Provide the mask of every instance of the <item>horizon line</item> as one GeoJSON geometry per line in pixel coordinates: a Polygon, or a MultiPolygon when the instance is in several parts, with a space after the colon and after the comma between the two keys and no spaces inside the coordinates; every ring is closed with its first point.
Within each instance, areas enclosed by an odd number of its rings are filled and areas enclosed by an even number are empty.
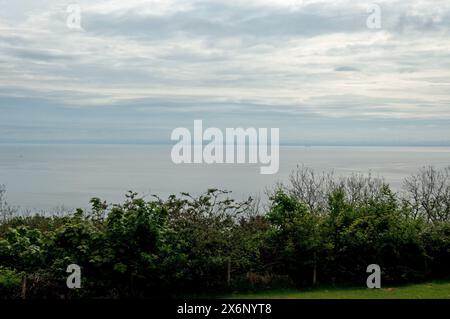
{"type": "MultiPolygon", "coordinates": [[[[368,143],[358,142],[354,143],[328,142],[329,143],[321,142],[280,142],[279,146],[315,147],[319,146],[324,147],[397,147],[450,147],[450,142],[440,142],[418,143],[410,142],[412,143],[386,143],[378,142],[368,143]]],[[[0,145],[146,145],[153,146],[151,145],[168,146],[173,146],[173,143],[158,141],[143,142],[135,141],[0,141],[0,145]]],[[[203,144],[207,145],[208,143],[203,144]]]]}

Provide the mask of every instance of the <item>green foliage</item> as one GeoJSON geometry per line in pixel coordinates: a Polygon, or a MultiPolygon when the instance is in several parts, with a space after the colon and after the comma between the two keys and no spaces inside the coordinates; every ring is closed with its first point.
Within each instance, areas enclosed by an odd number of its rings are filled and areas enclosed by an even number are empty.
{"type": "Polygon", "coordinates": [[[146,200],[129,191],[124,204],[110,205],[98,198],[91,199],[92,209],[88,211],[80,210],[63,217],[48,217],[40,215],[9,218],[0,224],[0,294],[13,299],[19,296],[21,279],[26,278],[28,298],[137,297],[174,296],[211,291],[224,291],[238,287],[242,289],[260,286],[274,287],[277,282],[292,282],[298,286],[310,285],[315,281],[322,284],[341,283],[363,285],[367,276],[366,267],[374,263],[381,265],[384,284],[443,278],[450,276],[450,223],[446,220],[437,220],[410,213],[415,210],[383,182],[369,178],[352,177],[338,182],[329,182],[322,176],[319,183],[314,182],[314,174],[297,174],[292,187],[279,187],[271,197],[267,213],[260,212],[252,199],[242,202],[235,202],[226,191],[211,189],[196,198],[186,193],[163,200],[157,198],[146,200]],[[66,267],[72,263],[82,267],[82,290],[69,290],[66,286],[66,267]],[[307,182],[298,179],[307,176],[307,182]],[[321,187],[314,190],[314,184],[321,187]]]}
{"type": "Polygon", "coordinates": [[[404,216],[397,208],[398,204],[396,198],[387,186],[383,186],[379,196],[361,205],[354,205],[348,202],[342,192],[336,192],[330,196],[330,214],[327,219],[327,231],[331,239],[331,243],[334,248],[334,257],[330,262],[328,272],[336,274],[344,281],[353,280],[364,281],[365,269],[369,264],[376,263],[383,266],[383,279],[389,281],[401,281],[418,279],[416,277],[425,276],[424,267],[427,260],[419,236],[421,229],[421,223],[404,216]]]}
{"type": "Polygon", "coordinates": [[[5,298],[11,297],[15,298],[19,295],[21,283],[22,282],[23,274],[12,269],[5,268],[0,266],[0,299],[5,298]]]}
{"type": "Polygon", "coordinates": [[[317,262],[318,256],[323,250],[323,246],[320,237],[320,229],[321,221],[320,217],[307,210],[305,205],[299,202],[294,198],[279,190],[272,199],[272,209],[267,215],[268,220],[271,222],[272,226],[268,240],[268,245],[272,245],[272,249],[275,255],[278,256],[277,264],[280,271],[285,271],[298,284],[310,283],[308,273],[312,275],[313,269],[317,262]]]}
{"type": "Polygon", "coordinates": [[[9,229],[4,238],[0,239],[0,254],[2,262],[1,266],[13,267],[20,270],[33,269],[41,265],[45,254],[44,239],[41,232],[36,229],[31,229],[26,226],[19,226],[21,227],[9,229]]]}

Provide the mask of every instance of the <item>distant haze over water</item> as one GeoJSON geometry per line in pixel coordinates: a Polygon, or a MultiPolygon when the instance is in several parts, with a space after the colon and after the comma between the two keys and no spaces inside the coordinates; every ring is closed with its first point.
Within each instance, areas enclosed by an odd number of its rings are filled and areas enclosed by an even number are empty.
{"type": "Polygon", "coordinates": [[[396,189],[400,188],[403,178],[416,172],[421,166],[432,165],[439,168],[450,165],[450,147],[372,147],[280,146],[280,169],[277,175],[259,175],[259,164],[216,164],[212,165],[190,164],[175,165],[170,158],[171,145],[74,145],[0,144],[0,184],[6,184],[8,203],[24,208],[50,210],[55,207],[63,205],[68,208],[88,207],[90,197],[99,197],[113,203],[121,202],[129,189],[144,195],[156,194],[162,197],[181,192],[199,193],[213,187],[233,191],[233,198],[242,199],[248,196],[263,195],[265,188],[272,186],[278,181],[285,181],[293,169],[298,165],[304,165],[319,171],[334,171],[336,175],[348,175],[354,173],[371,173],[375,176],[382,176],[396,189]]]}

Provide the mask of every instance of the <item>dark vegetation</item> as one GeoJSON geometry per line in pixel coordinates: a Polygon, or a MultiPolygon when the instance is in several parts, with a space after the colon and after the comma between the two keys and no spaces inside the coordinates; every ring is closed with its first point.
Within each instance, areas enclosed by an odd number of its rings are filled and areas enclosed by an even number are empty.
{"type": "Polygon", "coordinates": [[[90,211],[79,210],[63,216],[48,216],[40,215],[18,216],[6,202],[4,188],[0,188],[0,298],[131,298],[176,296],[198,294],[209,294],[270,288],[310,286],[314,284],[335,285],[365,285],[367,265],[375,263],[382,267],[382,283],[406,283],[445,278],[450,275],[450,169],[438,170],[431,167],[422,169],[418,174],[405,180],[403,190],[396,193],[383,180],[369,176],[356,175],[346,178],[337,178],[330,174],[317,174],[306,167],[300,167],[292,174],[288,185],[278,185],[267,193],[270,199],[265,207],[254,200],[236,202],[230,198],[228,192],[212,189],[195,198],[187,193],[165,199],[144,199],[131,192],[127,194],[125,202],[119,205],[109,205],[96,197],[91,200],[92,207],[90,211]],[[82,289],[71,289],[66,288],[66,267],[70,264],[79,264],[82,270],[82,289]]]}

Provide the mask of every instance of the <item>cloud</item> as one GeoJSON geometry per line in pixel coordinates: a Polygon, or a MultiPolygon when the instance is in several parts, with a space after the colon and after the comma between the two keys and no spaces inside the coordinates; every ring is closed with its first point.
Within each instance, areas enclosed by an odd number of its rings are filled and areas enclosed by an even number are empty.
{"type": "Polygon", "coordinates": [[[71,56],[67,54],[62,54],[57,52],[45,50],[37,49],[39,50],[33,49],[11,48],[13,49],[5,50],[5,53],[11,55],[11,56],[19,59],[32,60],[48,62],[49,61],[64,61],[69,62],[71,56]]]}
{"type": "MultiPolygon", "coordinates": [[[[9,134],[20,136],[25,140],[37,134],[27,129],[20,133],[26,110],[65,123],[72,118],[82,119],[81,128],[88,114],[103,114],[92,118],[105,125],[103,135],[115,135],[102,118],[117,124],[126,113],[128,121],[117,128],[130,133],[134,121],[148,121],[155,124],[153,117],[157,117],[168,131],[174,123],[197,116],[208,118],[225,116],[228,125],[239,124],[271,123],[270,119],[279,119],[271,125],[295,128],[300,118],[313,122],[336,123],[330,136],[352,137],[343,133],[355,121],[450,121],[450,48],[448,41],[450,26],[450,4],[446,1],[378,1],[381,9],[382,26],[381,30],[368,29],[366,25],[368,1],[277,0],[183,1],[115,1],[80,1],[83,32],[69,29],[66,25],[68,2],[22,0],[4,4],[0,17],[0,112],[8,110],[9,134]]],[[[301,131],[287,129],[290,139],[300,138],[301,131]]],[[[314,126],[308,125],[312,135],[321,135],[314,126]]],[[[50,127],[51,123],[44,121],[41,128],[50,127]]]]}
{"type": "Polygon", "coordinates": [[[340,67],[336,67],[335,70],[337,72],[359,72],[361,71],[357,68],[349,66],[338,66],[340,67]]]}

